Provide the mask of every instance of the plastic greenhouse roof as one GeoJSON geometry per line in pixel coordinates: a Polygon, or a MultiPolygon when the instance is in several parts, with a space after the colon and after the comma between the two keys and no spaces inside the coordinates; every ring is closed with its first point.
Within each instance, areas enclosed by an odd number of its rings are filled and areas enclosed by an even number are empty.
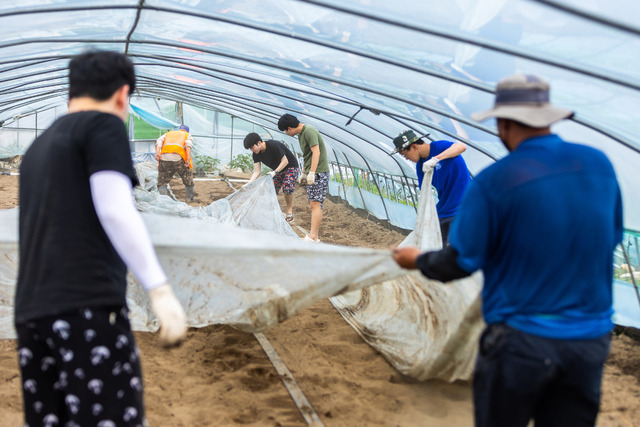
{"type": "Polygon", "coordinates": [[[68,58],[91,47],[125,52],[135,62],[138,81],[136,96],[160,98],[223,111],[264,127],[282,139],[288,138],[277,130],[277,118],[286,111],[319,129],[327,141],[330,159],[348,160],[352,165],[396,175],[416,176],[412,164],[389,154],[394,136],[407,128],[430,133],[430,139],[457,139],[469,145],[465,157],[473,174],[507,153],[497,138],[494,122],[475,123],[468,116],[492,105],[495,82],[505,75],[521,71],[541,75],[551,83],[553,103],[575,110],[575,118],[556,125],[553,129],[566,138],[602,149],[614,163],[623,191],[626,229],[640,230],[640,199],[636,196],[640,179],[640,62],[640,3],[635,0],[450,0],[409,0],[401,3],[375,0],[74,0],[4,0],[0,6],[0,120],[5,126],[18,117],[66,104],[68,58]]]}

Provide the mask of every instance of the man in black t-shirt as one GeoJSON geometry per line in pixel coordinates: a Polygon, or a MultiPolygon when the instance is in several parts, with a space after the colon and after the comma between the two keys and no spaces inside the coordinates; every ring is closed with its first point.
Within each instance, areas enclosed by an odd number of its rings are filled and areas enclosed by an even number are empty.
{"type": "Polygon", "coordinates": [[[293,200],[293,192],[295,189],[295,184],[299,174],[299,165],[296,156],[281,142],[273,140],[263,141],[261,137],[256,133],[249,133],[244,140],[244,147],[253,153],[254,167],[254,171],[247,185],[257,179],[261,174],[261,163],[263,163],[273,170],[269,173],[273,178],[276,193],[277,195],[282,187],[286,204],[286,219],[289,223],[295,218],[292,212],[293,200]]]}
{"type": "Polygon", "coordinates": [[[19,213],[19,265],[15,299],[15,322],[22,387],[25,425],[114,425],[131,426],[146,425],[139,354],[130,327],[126,302],[127,266],[149,295],[152,309],[160,322],[160,344],[168,346],[178,344],[187,332],[184,311],[172,291],[160,266],[143,222],[133,200],[133,186],[138,183],[132,162],[124,121],[128,112],[129,98],[135,87],[134,66],[126,56],[114,52],[94,51],[75,56],[69,64],[69,94],[68,113],[58,119],[36,139],[24,155],[20,170],[19,213]]]}

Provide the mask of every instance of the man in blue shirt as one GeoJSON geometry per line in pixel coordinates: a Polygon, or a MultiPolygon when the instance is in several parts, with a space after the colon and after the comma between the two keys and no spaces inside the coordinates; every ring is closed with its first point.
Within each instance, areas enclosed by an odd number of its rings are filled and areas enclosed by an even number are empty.
{"type": "Polygon", "coordinates": [[[440,224],[443,245],[447,244],[450,226],[455,216],[463,194],[470,180],[470,175],[466,163],[460,154],[466,151],[466,145],[460,142],[454,142],[443,140],[433,141],[426,143],[422,138],[429,134],[418,137],[412,130],[406,130],[392,140],[396,148],[391,154],[399,153],[408,160],[416,163],[416,172],[421,189],[424,176],[423,168],[425,164],[434,168],[432,184],[436,189],[438,196],[438,202],[436,206],[440,224]]]}
{"type": "Polygon", "coordinates": [[[496,116],[499,135],[510,154],[478,174],[468,188],[451,230],[450,245],[439,251],[421,254],[417,248],[405,248],[394,250],[394,260],[404,268],[418,268],[428,277],[443,281],[464,277],[479,269],[484,272],[483,313],[487,326],[481,337],[474,379],[474,399],[476,426],[525,426],[534,418],[536,426],[593,426],[598,413],[603,365],[609,352],[612,308],[613,251],[622,238],[623,227],[621,194],[612,165],[602,152],[586,146],[566,142],[550,131],[551,124],[574,115],[571,111],[552,106],[549,102],[549,85],[539,77],[519,74],[505,78],[498,83],[494,109],[471,116],[479,121],[496,116]]]}

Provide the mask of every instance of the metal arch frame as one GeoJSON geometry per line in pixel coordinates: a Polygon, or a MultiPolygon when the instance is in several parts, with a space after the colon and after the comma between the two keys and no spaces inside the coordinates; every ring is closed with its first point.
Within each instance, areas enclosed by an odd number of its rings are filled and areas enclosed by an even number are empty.
{"type": "MultiPolygon", "coordinates": [[[[302,75],[339,84],[366,92],[377,94],[384,98],[388,98],[423,109],[429,110],[438,115],[454,119],[485,132],[490,134],[494,133],[489,128],[474,122],[464,117],[453,114],[441,109],[428,106],[399,97],[380,90],[374,89],[338,78],[327,76],[321,74],[282,65],[256,59],[251,59],[243,58],[239,55],[235,55],[225,52],[218,52],[211,50],[200,48],[198,50],[215,56],[219,56],[266,66],[268,68],[275,68],[287,71],[295,74],[302,75]]],[[[137,44],[147,44],[165,46],[180,48],[178,44],[166,42],[158,42],[142,41],[137,44]]],[[[63,40],[47,40],[47,43],[89,42],[87,40],[81,39],[67,39],[63,40]]],[[[17,45],[44,42],[39,40],[23,40],[23,41],[7,44],[0,45],[0,49],[9,45],[17,45]]],[[[95,43],[118,44],[124,43],[122,41],[106,40],[90,40],[95,43]]]]}
{"type": "MultiPolygon", "coordinates": [[[[143,9],[201,17],[207,19],[220,21],[251,28],[256,28],[257,30],[300,39],[314,44],[323,45],[321,41],[293,34],[247,24],[236,20],[187,11],[182,11],[168,8],[149,6],[144,6],[144,0],[140,0],[138,6],[100,6],[78,7],[49,8],[25,10],[1,13],[0,17],[32,13],[43,13],[108,9],[137,9],[136,19],[125,41],[107,41],[107,43],[126,43],[127,52],[131,36],[143,9]]],[[[546,63],[587,75],[631,87],[637,86],[628,82],[617,79],[612,79],[598,73],[587,73],[583,70],[568,66],[564,63],[557,61],[548,61],[535,55],[530,57],[518,51],[496,47],[497,45],[489,43],[480,43],[472,39],[453,35],[442,31],[428,30],[424,28],[408,25],[402,23],[403,28],[410,28],[417,31],[499,51],[512,55],[531,59],[537,62],[546,63]]],[[[392,20],[339,7],[312,0],[297,0],[304,2],[354,15],[397,26],[399,23],[392,20]]],[[[334,43],[324,44],[333,49],[337,49],[388,63],[395,64],[389,59],[370,54],[357,49],[347,49],[334,43]]],[[[419,72],[462,84],[476,89],[492,91],[486,88],[476,87],[470,82],[422,69],[415,69],[419,72]]],[[[592,123],[590,127],[624,144],[628,147],[638,151],[632,144],[621,137],[604,132],[592,123]]],[[[451,116],[442,111],[433,111],[434,113],[451,118],[451,116]]],[[[389,97],[388,93],[379,95],[389,97]]],[[[3,46],[10,46],[15,44],[10,43],[3,46]]],[[[299,69],[295,73],[302,74],[299,69]]],[[[321,75],[315,78],[323,78],[321,75]]],[[[469,122],[465,124],[473,126],[469,122]]],[[[459,119],[462,123],[466,121],[459,119]]],[[[54,39],[53,42],[59,41],[54,39]]]]}
{"type": "Polygon", "coordinates": [[[600,16],[563,4],[557,2],[552,0],[530,0],[549,7],[563,11],[563,12],[578,16],[581,18],[595,22],[602,25],[614,28],[618,30],[630,33],[637,36],[640,35],[640,28],[632,27],[621,22],[603,18],[600,16]]]}
{"type": "MultiPolygon", "coordinates": [[[[342,131],[347,133],[382,151],[387,154],[381,147],[377,146],[355,133],[339,127],[319,116],[303,112],[301,113],[314,118],[332,127],[335,127],[342,131]]],[[[233,99],[231,101],[231,105],[235,104],[235,99],[239,98],[251,100],[251,103],[265,105],[271,108],[276,108],[282,110],[280,106],[260,100],[254,100],[247,97],[241,97],[228,93],[222,93],[222,95],[233,99]]],[[[391,159],[397,164],[399,169],[404,177],[408,186],[408,178],[403,168],[395,156],[391,159]]],[[[254,107],[245,105],[238,105],[238,108],[242,107],[246,110],[255,110],[257,114],[266,110],[255,109],[254,107]]],[[[355,148],[344,142],[340,142],[337,138],[333,137],[331,138],[344,145],[362,157],[355,148]]],[[[392,137],[376,129],[372,129],[388,138],[392,137]]],[[[337,114],[347,117],[344,113],[327,108],[337,114]]],[[[270,109],[269,112],[272,113],[273,117],[278,117],[278,114],[274,110],[270,109]]],[[[214,99],[218,102],[221,102],[220,97],[212,96],[208,98],[214,99]]],[[[365,163],[371,172],[374,173],[367,161],[364,158],[365,163]]],[[[210,91],[214,93],[219,91],[210,91]]],[[[362,125],[369,127],[368,125],[364,124],[362,125]]],[[[222,104],[226,106],[230,104],[222,104]]],[[[157,91],[151,93],[158,93],[157,91]]]]}
{"type": "Polygon", "coordinates": [[[128,53],[129,44],[132,36],[136,28],[140,18],[143,6],[145,0],[139,0],[138,6],[137,7],[136,16],[134,21],[126,37],[126,43],[124,51],[124,55],[128,53]]]}
{"type": "MultiPolygon", "coordinates": [[[[393,113],[376,107],[375,110],[399,122],[405,126],[408,126],[397,118],[401,118],[415,122],[435,131],[440,132],[459,140],[463,141],[475,149],[493,160],[497,160],[496,156],[490,153],[467,138],[462,137],[433,124],[417,120],[417,119],[393,113]]],[[[300,99],[291,96],[273,92],[244,83],[237,80],[226,79],[224,77],[199,71],[195,71],[183,66],[170,66],[166,64],[150,64],[138,64],[141,66],[158,66],[183,69],[194,72],[200,73],[235,85],[242,86],[272,94],[279,97],[300,101],[300,99]]],[[[347,118],[351,117],[347,114],[336,110],[326,106],[321,106],[305,99],[305,103],[328,110],[347,118]]],[[[347,104],[356,105],[362,105],[354,101],[343,100],[332,97],[327,98],[347,104]]],[[[357,122],[378,132],[382,133],[362,121],[357,119],[352,119],[357,122]]],[[[238,76],[243,79],[248,80],[265,82],[252,77],[238,76]]],[[[309,95],[322,98],[320,94],[305,92],[309,95]]],[[[288,88],[282,85],[271,83],[271,87],[279,87],[288,88]]],[[[479,129],[490,134],[497,135],[494,131],[479,129]]],[[[206,70],[217,71],[209,67],[199,67],[206,70]]],[[[449,118],[457,121],[459,116],[449,117],[449,118]]],[[[424,110],[433,111],[427,107],[420,107],[424,110]]],[[[208,90],[205,92],[219,92],[214,90],[208,90]]],[[[262,102],[253,99],[252,102],[262,102]]],[[[300,93],[305,91],[298,90],[300,93]]],[[[390,137],[388,134],[384,136],[390,137]]]]}
{"type": "MultiPolygon", "coordinates": [[[[448,134],[456,139],[463,140],[479,152],[496,161],[496,157],[482,148],[478,146],[473,142],[463,137],[458,136],[438,126],[424,123],[424,126],[437,131],[448,134]]],[[[306,100],[305,104],[331,111],[336,114],[345,117],[349,115],[336,109],[322,105],[306,100]]],[[[239,96],[228,91],[214,90],[208,90],[201,93],[216,93],[235,98],[239,96]]],[[[387,138],[391,138],[391,135],[387,134],[360,120],[356,121],[366,127],[385,136],[387,138]]],[[[280,107],[266,101],[254,99],[243,96],[242,98],[248,100],[253,103],[263,104],[275,107],[280,107]]],[[[295,100],[299,100],[296,98],[288,95],[274,94],[284,98],[295,100]]],[[[231,81],[230,83],[247,87],[246,84],[239,83],[236,81],[231,81]]],[[[390,113],[387,115],[394,120],[399,121],[390,113]]],[[[252,89],[256,89],[252,86],[247,86],[252,89]]],[[[272,92],[261,90],[268,93],[272,93],[272,92]]],[[[159,64],[157,65],[167,66],[163,64],[159,64]]],[[[327,120],[320,119],[324,122],[327,120]]],[[[382,147],[379,148],[384,151],[382,147]]]]}
{"type": "MultiPolygon", "coordinates": [[[[366,92],[370,92],[378,95],[384,98],[388,98],[423,109],[428,110],[438,115],[454,119],[460,122],[489,134],[495,135],[495,131],[471,121],[464,117],[453,114],[438,108],[435,108],[407,100],[379,90],[374,90],[368,87],[349,82],[341,79],[277,64],[273,64],[255,59],[249,60],[236,55],[199,48],[198,50],[215,56],[219,56],[262,65],[268,68],[275,68],[287,71],[296,74],[301,75],[339,84],[366,92]]],[[[591,123],[590,128],[602,134],[623,144],[636,152],[640,152],[640,147],[635,147],[633,143],[622,137],[591,123]]],[[[180,46],[176,44],[164,42],[153,42],[146,41],[135,43],[142,44],[150,44],[180,48],[180,46]]],[[[0,49],[5,46],[45,42],[40,40],[22,40],[24,41],[0,45],[0,49]]],[[[87,40],[79,39],[67,39],[65,40],[47,40],[48,43],[57,42],[87,42],[87,40]]],[[[122,43],[122,41],[108,40],[92,40],[91,42],[111,44],[122,43]]],[[[453,137],[459,139],[458,135],[453,137]]]]}
{"type": "MultiPolygon", "coordinates": [[[[59,94],[50,94],[52,95],[43,96],[39,99],[36,101],[38,102],[54,98],[60,96],[59,94]]],[[[29,97],[30,100],[31,98],[31,102],[27,102],[16,105],[18,106],[13,106],[11,107],[12,109],[33,104],[33,97],[29,97]]],[[[8,110],[2,110],[0,113],[1,114],[7,111],[8,110]]]]}
{"type": "MultiPolygon", "coordinates": [[[[368,162],[364,156],[358,152],[355,148],[348,144],[342,141],[335,136],[323,130],[323,133],[330,136],[332,140],[354,152],[360,156],[371,173],[374,174],[376,173],[371,168],[368,162]]],[[[397,163],[399,168],[402,175],[398,175],[400,179],[404,178],[404,185],[411,187],[411,184],[409,184],[409,179],[401,166],[396,158],[392,159],[397,163]]],[[[229,109],[230,104],[222,104],[222,108],[226,107],[228,108],[226,112],[231,115],[234,115],[248,121],[250,121],[243,117],[237,114],[234,108],[229,109]],[[234,111],[233,114],[229,111],[234,111]]],[[[238,108],[244,108],[244,111],[250,111],[255,110],[255,112],[264,112],[265,110],[258,109],[251,106],[250,107],[237,105],[238,108]]],[[[302,112],[302,113],[319,120],[333,127],[337,127],[336,126],[326,121],[318,116],[307,113],[302,112]]],[[[374,183],[380,192],[379,196],[383,199],[383,205],[386,214],[390,221],[388,210],[385,204],[386,203],[382,197],[380,190],[377,183],[374,183]]],[[[361,138],[356,134],[351,132],[347,132],[359,139],[361,139],[367,143],[375,147],[377,147],[365,139],[361,138]]],[[[279,108],[279,106],[267,103],[263,101],[252,101],[254,102],[269,105],[267,106],[272,107],[279,108]]],[[[415,202],[413,192],[410,192],[410,196],[412,201],[414,205],[415,210],[417,205],[415,202]]],[[[273,118],[277,118],[279,116],[274,111],[270,109],[269,112],[273,118]]],[[[353,169],[353,167],[348,160],[346,153],[343,152],[348,163],[350,168],[353,169]]],[[[252,122],[264,128],[270,128],[262,124],[251,121],[252,122]]],[[[219,99],[213,96],[209,97],[217,100],[215,101],[219,103],[219,99]]],[[[332,149],[334,151],[334,155],[337,161],[337,155],[332,147],[332,149]]],[[[233,95],[224,93],[226,94],[223,95],[231,97],[233,95]]],[[[344,114],[336,111],[336,114],[344,115],[344,114]]],[[[264,119],[264,114],[263,116],[257,116],[264,119]]],[[[345,129],[339,128],[342,131],[346,131],[345,129]]],[[[363,198],[361,194],[361,198],[363,199],[363,203],[365,203],[363,198]]],[[[176,97],[175,101],[177,102],[178,98],[176,97]]],[[[234,96],[234,98],[238,98],[238,96],[234,96]]],[[[204,98],[208,98],[205,95],[204,98]]],[[[233,103],[230,105],[233,107],[233,103]]]]}
{"type": "MultiPolygon", "coordinates": [[[[365,157],[353,147],[337,138],[333,133],[323,130],[322,134],[329,136],[333,142],[342,145],[360,156],[371,173],[374,174],[374,173],[365,157]]],[[[408,178],[396,158],[391,158],[397,163],[401,173],[400,177],[404,177],[408,186],[408,178]]],[[[383,203],[383,207],[389,221],[391,220],[383,197],[376,182],[379,193],[383,203]]],[[[356,134],[345,129],[337,128],[354,136],[375,147],[372,143],[360,137],[356,134]]],[[[305,112],[300,112],[311,118],[319,119],[319,117],[305,112]]],[[[245,110],[265,111],[253,107],[244,107],[245,110]]],[[[344,152],[342,152],[350,167],[353,171],[353,167],[349,161],[348,158],[344,152]]],[[[232,114],[227,109],[226,113],[245,119],[241,116],[236,114],[232,114]]],[[[273,118],[278,117],[278,114],[273,113],[273,111],[269,110],[273,118]]],[[[324,123],[326,123],[334,127],[337,127],[335,125],[331,125],[330,123],[320,119],[324,123]]],[[[360,194],[366,209],[366,204],[361,193],[360,194]]],[[[414,201],[414,209],[416,209],[415,202],[412,194],[412,201],[414,201]]],[[[255,123],[263,127],[268,128],[261,124],[255,123]]],[[[334,156],[337,158],[334,149],[334,156]]],[[[227,106],[230,104],[225,104],[223,105],[227,106]]],[[[275,106],[271,105],[269,106],[273,107],[275,106]]],[[[262,118],[264,116],[258,116],[262,118]]]]}
{"type": "MultiPolygon", "coordinates": [[[[333,135],[332,139],[348,148],[350,150],[358,154],[364,161],[371,173],[376,173],[371,168],[366,159],[352,146],[339,140],[333,135]]],[[[409,179],[404,170],[395,157],[393,159],[396,163],[401,173],[399,176],[402,181],[404,177],[404,185],[411,186],[409,179]]],[[[264,110],[256,109],[252,107],[243,106],[239,105],[238,108],[244,108],[245,111],[250,110],[255,110],[256,113],[264,112],[264,110]]],[[[330,126],[335,127],[332,123],[326,121],[318,116],[314,116],[306,114],[320,120],[324,123],[326,123],[330,126]]],[[[275,105],[266,103],[258,100],[256,103],[268,104],[268,106],[280,109],[280,107],[275,105]]],[[[271,113],[273,118],[277,118],[279,116],[273,110],[269,110],[271,113]]],[[[413,193],[411,193],[411,199],[414,203],[414,209],[416,204],[414,198],[413,193]]],[[[355,136],[359,139],[363,139],[356,134],[351,133],[352,136],[355,136]]],[[[230,104],[223,104],[222,108],[230,104]]],[[[388,211],[385,205],[385,209],[388,216],[388,211]]],[[[367,140],[363,140],[371,145],[367,140]]],[[[231,95],[224,94],[227,96],[231,97],[231,95]]],[[[234,98],[238,98],[236,95],[234,98]]],[[[336,114],[342,114],[341,112],[336,114]]],[[[343,129],[337,128],[343,131],[343,129]]]]}
{"type": "MultiPolygon", "coordinates": [[[[66,87],[65,89],[51,90],[45,92],[41,92],[37,94],[30,94],[17,98],[12,99],[5,101],[0,101],[0,107],[9,106],[12,104],[21,102],[21,101],[33,98],[54,94],[67,93],[66,87]]],[[[5,110],[0,110],[0,114],[1,114],[9,110],[7,109],[3,109],[5,110]]]]}
{"type": "MultiPolygon", "coordinates": [[[[334,157],[336,160],[335,162],[338,168],[338,173],[340,177],[345,199],[345,201],[347,197],[346,194],[346,189],[343,176],[342,175],[341,167],[336,151],[335,151],[332,146],[331,150],[334,152],[334,157]]],[[[338,192],[338,197],[339,195],[339,190],[338,192]]],[[[332,168],[333,170],[333,166],[332,164],[332,168]]],[[[334,174],[335,176],[335,171],[334,174]]]]}
{"type": "Polygon", "coordinates": [[[27,83],[24,85],[18,85],[8,88],[2,90],[3,96],[9,94],[21,91],[34,91],[40,89],[48,88],[56,86],[62,86],[65,88],[67,87],[66,82],[63,84],[53,83],[49,83],[42,85],[28,88],[24,88],[25,85],[37,85],[38,83],[42,83],[53,80],[65,78],[66,77],[52,77],[50,78],[44,79],[27,83]]]}
{"type": "MultiPolygon", "coordinates": [[[[30,98],[38,97],[55,93],[59,93],[63,90],[48,90],[50,91],[45,91],[34,94],[29,94],[3,101],[0,101],[0,107],[9,106],[12,104],[17,103],[30,98]]],[[[0,114],[8,110],[7,109],[0,111],[0,114]]]]}
{"type": "MultiPolygon", "coordinates": [[[[62,105],[59,103],[49,103],[51,104],[46,104],[43,106],[30,111],[30,112],[23,114],[20,115],[20,118],[28,117],[32,115],[44,112],[58,107],[62,105]]],[[[6,124],[10,124],[12,122],[6,123],[10,119],[6,119],[0,123],[3,123],[1,124],[0,124],[0,128],[6,125],[6,124]]],[[[33,129],[38,132],[37,122],[35,128],[33,128],[33,129]]]]}
{"type": "MultiPolygon", "coordinates": [[[[57,97],[61,97],[60,105],[66,105],[62,96],[60,92],[52,91],[34,96],[32,95],[26,98],[23,98],[17,101],[12,101],[10,107],[6,108],[0,110],[0,115],[22,107],[26,107],[30,105],[47,99],[51,99],[57,97]],[[18,102],[23,100],[28,98],[31,102],[18,102]]],[[[6,118],[1,120],[5,121],[14,114],[9,114],[6,118]]],[[[0,108],[5,107],[0,102],[0,108]]]]}
{"type": "MultiPolygon", "coordinates": [[[[595,78],[635,89],[640,91],[640,84],[612,77],[602,73],[590,72],[572,65],[568,62],[556,60],[544,56],[524,52],[499,43],[495,43],[486,41],[480,42],[473,38],[445,31],[432,29],[405,22],[399,22],[392,19],[326,3],[316,0],[297,0],[297,1],[359,17],[418,32],[480,47],[564,69],[595,78]]],[[[142,10],[150,10],[197,17],[237,25],[308,42],[352,53],[365,57],[370,54],[357,49],[347,49],[342,46],[307,37],[287,31],[272,29],[267,29],[263,27],[227,17],[215,16],[208,14],[156,6],[144,5],[144,0],[140,0],[138,6],[95,6],[31,9],[0,13],[0,17],[24,14],[39,13],[49,13],[93,10],[116,9],[137,9],[136,18],[126,40],[125,53],[128,53],[128,45],[133,32],[139,20],[142,10]]],[[[488,87],[472,82],[435,72],[416,68],[417,71],[482,90],[491,91],[488,87]]],[[[382,61],[396,65],[387,58],[379,57],[382,61]]],[[[402,67],[407,68],[407,64],[401,64],[402,67]]],[[[376,55],[372,55],[371,59],[376,59],[376,55]]]]}
{"type": "Polygon", "coordinates": [[[20,65],[0,69],[0,74],[11,71],[14,71],[19,69],[55,61],[58,58],[53,58],[51,59],[39,59],[27,60],[31,63],[26,63],[26,60],[21,60],[1,61],[0,64],[12,64],[16,63],[20,65]]]}
{"type": "MultiPolygon", "coordinates": [[[[308,112],[296,111],[294,112],[303,114],[309,117],[313,118],[350,135],[365,142],[365,143],[382,150],[382,148],[375,145],[369,141],[361,137],[354,132],[340,128],[335,125],[328,122],[316,115],[310,114],[308,112]]],[[[345,147],[363,157],[355,148],[338,138],[334,133],[323,130],[323,134],[329,137],[333,141],[345,147]]],[[[254,110],[258,113],[267,111],[274,119],[280,116],[276,113],[271,109],[267,110],[243,105],[242,108],[246,111],[254,110]]],[[[392,157],[392,160],[397,164],[400,171],[405,178],[407,178],[404,170],[396,158],[392,157]]],[[[233,103],[225,103],[221,108],[227,108],[226,112],[236,110],[228,107],[229,105],[233,106],[233,103]]],[[[363,158],[369,170],[373,173],[367,161],[363,158]]],[[[269,104],[266,104],[270,107],[280,107],[269,104]]],[[[258,115],[256,116],[262,118],[267,115],[258,115]]],[[[232,114],[233,115],[243,118],[242,115],[232,114]]]]}
{"type": "Polygon", "coordinates": [[[498,52],[549,65],[624,86],[634,89],[640,90],[640,83],[633,83],[629,81],[614,78],[605,74],[590,72],[572,65],[565,61],[560,61],[545,57],[546,56],[526,53],[502,44],[489,42],[485,41],[481,42],[473,38],[455,34],[445,31],[432,29],[424,26],[418,26],[409,22],[401,22],[388,18],[369,13],[362,12],[345,7],[342,7],[316,0],[296,0],[300,2],[311,4],[340,12],[407,29],[422,33],[440,37],[492,50],[498,52]]]}
{"type": "Polygon", "coordinates": [[[41,71],[30,73],[24,75],[18,76],[13,76],[2,79],[0,79],[0,83],[3,83],[18,80],[24,78],[35,77],[41,75],[50,74],[50,73],[63,71],[66,73],[61,76],[66,77],[68,71],[68,67],[58,68],[41,71]]]}

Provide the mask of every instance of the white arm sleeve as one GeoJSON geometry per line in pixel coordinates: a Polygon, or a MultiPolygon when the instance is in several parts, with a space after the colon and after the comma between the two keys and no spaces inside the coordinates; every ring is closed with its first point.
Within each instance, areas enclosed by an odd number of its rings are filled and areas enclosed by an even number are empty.
{"type": "Polygon", "coordinates": [[[109,239],[115,249],[129,269],[145,290],[149,291],[167,282],[165,273],[160,265],[144,223],[141,216],[137,210],[133,197],[131,180],[124,174],[114,171],[101,171],[90,175],[90,185],[93,203],[99,220],[109,239]]]}

